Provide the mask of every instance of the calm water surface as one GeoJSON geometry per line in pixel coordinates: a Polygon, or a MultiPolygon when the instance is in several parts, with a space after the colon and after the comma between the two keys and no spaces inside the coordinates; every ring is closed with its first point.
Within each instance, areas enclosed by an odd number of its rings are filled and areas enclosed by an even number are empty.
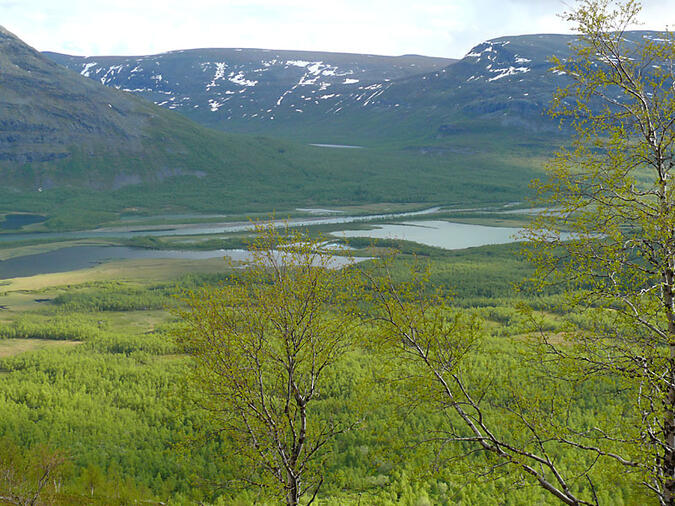
{"type": "MultiPolygon", "coordinates": [[[[129,238],[141,236],[207,235],[246,231],[252,230],[255,225],[249,222],[194,224],[190,225],[119,227],[72,232],[20,233],[8,233],[0,234],[0,241],[15,241],[39,239],[56,240],[66,240],[90,238],[129,238]]],[[[287,223],[292,226],[302,226],[362,222],[366,222],[371,220],[422,215],[438,212],[441,207],[434,207],[424,210],[407,212],[359,216],[340,216],[309,218],[303,218],[284,220],[274,220],[275,224],[280,227],[287,223]]]]}
{"type": "Polygon", "coordinates": [[[0,222],[0,229],[15,230],[21,229],[24,226],[45,221],[46,217],[41,215],[29,214],[9,214],[4,217],[4,220],[0,222]]]}
{"type": "Polygon", "coordinates": [[[411,241],[427,245],[452,250],[487,245],[511,243],[519,240],[517,236],[523,229],[510,227],[498,227],[470,224],[466,224],[443,221],[412,221],[399,224],[378,225],[376,229],[370,230],[348,230],[332,233],[339,237],[367,237],[379,239],[399,239],[411,241]]]}
{"type": "MultiPolygon", "coordinates": [[[[190,251],[184,250],[154,250],[117,246],[77,246],[63,248],[49,252],[13,258],[0,262],[0,279],[20,277],[82,269],[113,260],[136,259],[190,259],[194,260],[224,257],[237,261],[247,261],[250,257],[246,250],[190,251]]],[[[338,237],[368,237],[378,239],[401,239],[446,249],[460,249],[485,245],[511,243],[519,239],[519,234],[524,229],[511,227],[499,227],[458,223],[436,220],[377,225],[374,230],[348,230],[332,233],[338,237]]],[[[51,237],[57,239],[95,237],[132,237],[138,235],[172,235],[215,234],[252,229],[251,223],[226,223],[220,224],[187,225],[159,230],[135,230],[123,229],[97,230],[71,233],[9,234],[0,235],[0,240],[26,239],[32,236],[43,238],[51,237]]],[[[438,207],[427,210],[393,215],[373,215],[366,217],[346,216],[291,220],[293,225],[330,223],[344,223],[396,216],[413,216],[437,212],[438,207]]],[[[333,257],[336,268],[348,261],[341,257],[333,257]]],[[[278,225],[284,225],[285,221],[279,220],[278,225]]]]}
{"type": "Polygon", "coordinates": [[[313,143],[308,145],[318,147],[332,148],[347,149],[363,149],[363,146],[355,145],[350,145],[330,144],[313,143]]]}
{"type": "Polygon", "coordinates": [[[63,248],[48,252],[11,258],[0,262],[0,279],[29,276],[82,269],[113,260],[144,258],[206,259],[225,256],[226,251],[164,251],[125,247],[109,246],[77,246],[63,248]]]}
{"type": "MultiPolygon", "coordinates": [[[[233,261],[247,262],[251,257],[248,251],[239,249],[206,251],[154,250],[116,246],[76,246],[63,248],[49,252],[12,258],[0,262],[0,279],[7,279],[17,277],[22,277],[84,269],[103,263],[116,260],[137,259],[184,259],[197,260],[215,258],[226,258],[233,261]]],[[[343,266],[350,261],[347,257],[330,257],[328,267],[335,268],[343,266]]],[[[227,266],[224,259],[223,267],[227,266]]],[[[355,260],[364,260],[365,258],[355,260]]]]}

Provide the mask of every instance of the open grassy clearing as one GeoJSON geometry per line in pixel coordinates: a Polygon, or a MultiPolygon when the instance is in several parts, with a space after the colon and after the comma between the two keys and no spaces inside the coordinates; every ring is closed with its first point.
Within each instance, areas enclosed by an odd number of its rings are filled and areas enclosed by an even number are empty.
{"type": "Polygon", "coordinates": [[[55,348],[61,348],[79,345],[81,343],[77,341],[52,341],[37,339],[6,339],[4,340],[0,340],[0,358],[4,358],[31,351],[45,350],[55,348]]]}

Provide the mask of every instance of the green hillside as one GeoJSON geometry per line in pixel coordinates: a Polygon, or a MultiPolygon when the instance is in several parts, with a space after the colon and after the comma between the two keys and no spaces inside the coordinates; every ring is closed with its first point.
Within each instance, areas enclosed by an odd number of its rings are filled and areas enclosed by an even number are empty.
{"type": "MultiPolygon", "coordinates": [[[[48,215],[47,228],[85,228],[114,220],[126,212],[150,214],[181,211],[245,213],[260,211],[288,211],[297,207],[339,205],[379,202],[448,203],[491,202],[522,200],[526,183],[538,170],[540,159],[548,153],[545,138],[536,150],[513,137],[491,130],[465,136],[450,149],[427,149],[430,140],[424,136],[424,118],[414,117],[407,123],[389,113],[378,117],[360,113],[351,117],[354,143],[362,132],[364,141],[375,138],[374,132],[384,132],[395,140],[402,127],[409,133],[406,142],[365,142],[365,149],[342,149],[315,147],[294,141],[240,134],[225,134],[199,125],[177,113],[151,104],[129,93],[111,89],[53,63],[5,30],[0,33],[0,64],[6,71],[0,73],[0,84],[6,98],[0,106],[0,165],[5,183],[0,190],[0,213],[36,212],[48,215]]],[[[346,123],[327,123],[326,129],[348,131],[346,123]]],[[[318,143],[328,137],[321,134],[318,143]]]]}

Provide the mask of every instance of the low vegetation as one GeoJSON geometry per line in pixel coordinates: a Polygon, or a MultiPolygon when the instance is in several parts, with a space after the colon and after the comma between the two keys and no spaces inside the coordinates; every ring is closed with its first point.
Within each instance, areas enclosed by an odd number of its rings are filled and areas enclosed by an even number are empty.
{"type": "MultiPolygon", "coordinates": [[[[231,286],[240,276],[221,260],[220,273],[186,274],[169,281],[160,273],[156,280],[116,281],[86,281],[69,285],[51,285],[45,276],[32,277],[31,290],[15,293],[12,283],[4,288],[0,345],[7,343],[0,361],[0,403],[3,414],[0,435],[29,454],[44,444],[64,460],[59,466],[59,487],[45,496],[64,504],[79,503],[124,504],[136,500],[191,504],[198,501],[217,504],[275,503],[257,488],[233,482],[245,462],[231,440],[200,413],[194,391],[186,388],[184,380],[191,364],[173,339],[179,322],[164,307],[176,307],[182,292],[212,286],[231,286]],[[25,306],[25,298],[45,301],[25,306]],[[58,345],[33,348],[38,341],[58,345]]],[[[439,454],[434,443],[423,443],[434,430],[447,430],[455,422],[433,406],[409,397],[411,384],[400,377],[404,369],[393,369],[394,360],[383,358],[374,345],[375,328],[365,323],[359,341],[328,373],[316,406],[317,413],[347,426],[359,421],[351,430],[337,434],[328,445],[324,463],[325,480],[317,496],[318,504],[426,504],[487,503],[502,499],[515,503],[555,503],[538,489],[518,487],[509,476],[496,475],[476,481],[473,473],[490,462],[477,455],[458,458],[469,449],[461,447],[439,454]]],[[[471,370],[481,378],[484,372],[495,373],[490,395],[526,380],[532,371],[520,364],[528,351],[533,323],[561,333],[570,322],[592,326],[595,320],[582,312],[566,314],[554,310],[560,298],[553,292],[543,296],[514,292],[513,285],[531,272],[531,267],[516,255],[520,245],[492,246],[452,252],[400,242],[403,252],[391,266],[394,278],[405,281],[414,263],[430,260],[430,281],[445,291],[455,291],[451,306],[482,320],[485,337],[479,353],[473,354],[471,370]],[[525,301],[535,309],[529,316],[518,308],[525,301]]],[[[597,493],[612,498],[615,504],[630,503],[640,497],[629,474],[600,478],[597,493]]],[[[591,420],[608,399],[586,393],[574,416],[591,420]]],[[[571,464],[578,456],[559,448],[558,457],[571,464]]],[[[611,401],[619,409],[622,398],[611,401]]],[[[585,491],[588,484],[574,485],[585,491]]]]}

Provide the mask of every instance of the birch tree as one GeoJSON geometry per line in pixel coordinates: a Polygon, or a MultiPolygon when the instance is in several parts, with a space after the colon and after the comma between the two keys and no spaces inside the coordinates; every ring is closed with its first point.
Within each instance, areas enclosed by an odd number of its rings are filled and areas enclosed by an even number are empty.
{"type": "Polygon", "coordinates": [[[674,86],[675,42],[671,33],[627,32],[635,24],[641,5],[636,1],[585,0],[565,17],[574,24],[579,35],[569,59],[554,61],[556,71],[569,77],[570,85],[556,93],[551,112],[574,130],[573,145],[559,152],[549,166],[549,179],[535,182],[540,204],[551,210],[539,216],[527,234],[534,245],[528,251],[537,268],[535,278],[539,284],[560,283],[566,287],[572,309],[587,308],[595,314],[593,326],[569,329],[563,340],[542,334],[543,358],[562,366],[577,379],[604,376],[618,379],[630,400],[624,415],[603,425],[568,432],[561,440],[619,464],[635,474],[661,504],[675,505],[675,196],[672,181],[675,158],[675,90],[674,86]]]}
{"type": "Polygon", "coordinates": [[[354,319],[346,308],[356,279],[349,269],[338,269],[334,253],[322,252],[320,243],[288,230],[280,232],[270,225],[255,228],[260,237],[249,247],[250,260],[236,283],[216,288],[207,288],[191,294],[182,315],[187,326],[179,338],[194,361],[192,380],[201,406],[211,419],[214,427],[232,441],[240,457],[244,459],[248,472],[238,477],[244,484],[261,486],[270,495],[279,497],[289,506],[313,503],[325,478],[325,458],[328,446],[336,434],[350,427],[338,417],[323,416],[317,407],[331,369],[349,349],[354,335],[354,319]]]}
{"type": "Polygon", "coordinates": [[[502,387],[483,389],[471,358],[482,339],[473,322],[454,311],[440,298],[429,299],[423,277],[396,285],[389,274],[370,276],[380,339],[413,367],[421,394],[449,416],[450,428],[433,436],[444,444],[469,445],[468,454],[482,453],[488,458],[480,476],[501,470],[517,482],[536,485],[567,505],[601,504],[596,481],[622,468],[644,486],[644,494],[665,505],[675,505],[675,194],[672,187],[675,135],[675,44],[671,33],[627,32],[635,23],[641,7],[637,1],[583,0],[566,16],[579,34],[568,59],[554,61],[554,71],[567,76],[570,85],[554,94],[552,114],[570,125],[574,134],[571,148],[561,150],[548,166],[548,180],[533,182],[539,196],[537,205],[550,209],[538,217],[528,231],[527,253],[537,268],[532,280],[537,288],[550,283],[564,285],[571,308],[578,312],[587,308],[592,314],[591,325],[569,325],[564,332],[551,335],[543,331],[527,366],[535,366],[512,391],[505,394],[502,387]],[[605,411],[577,419],[569,414],[583,409],[583,395],[595,396],[594,406],[608,399],[605,411]],[[616,406],[615,398],[626,399],[626,405],[616,406]]]}
{"type": "MultiPolygon", "coordinates": [[[[401,369],[397,381],[413,400],[415,407],[423,406],[429,411],[439,411],[446,416],[446,426],[420,433],[417,443],[434,444],[439,453],[438,461],[445,461],[443,454],[449,455],[448,461],[455,464],[469,458],[474,472],[482,479],[487,475],[502,476],[520,486],[536,485],[562,503],[575,506],[599,504],[591,483],[584,492],[578,483],[587,484],[592,466],[576,466],[574,456],[562,458],[560,450],[565,444],[542,425],[542,420],[530,406],[526,406],[528,393],[535,391],[540,384],[531,384],[529,390],[525,383],[537,379],[536,375],[516,369],[523,364],[510,363],[515,368],[505,373],[522,379],[518,394],[506,387],[498,376],[504,376],[477,365],[475,358],[484,355],[486,334],[479,320],[466,311],[454,309],[447,298],[430,284],[428,269],[415,266],[404,281],[396,281],[391,271],[391,258],[377,264],[375,270],[363,270],[368,282],[368,291],[372,296],[369,318],[376,325],[375,337],[381,350],[401,369]],[[465,448],[458,453],[448,446],[465,448]]],[[[550,412],[546,416],[559,416],[560,413],[550,412]]],[[[503,365],[509,363],[502,357],[499,362],[503,365]]]]}

